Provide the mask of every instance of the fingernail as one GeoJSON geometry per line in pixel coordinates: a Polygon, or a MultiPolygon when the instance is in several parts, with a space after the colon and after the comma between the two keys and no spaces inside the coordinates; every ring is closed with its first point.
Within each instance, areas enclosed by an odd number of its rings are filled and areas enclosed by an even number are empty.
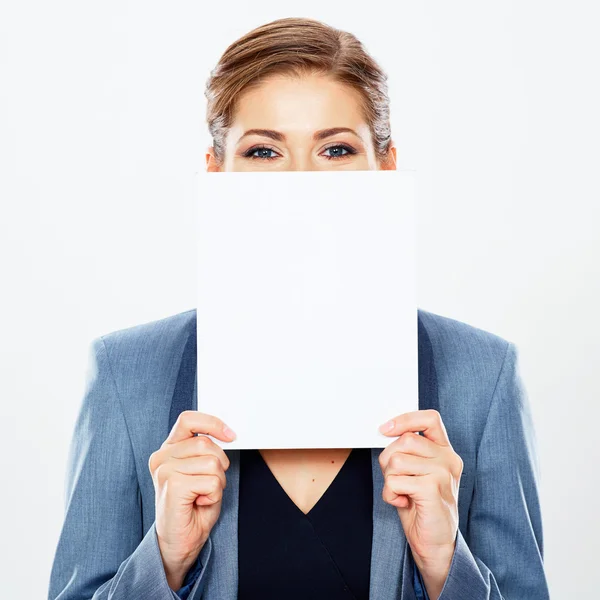
{"type": "Polygon", "coordinates": [[[232,430],[227,426],[226,425],[223,429],[223,432],[226,436],[232,438],[233,440],[236,436],[235,432],[232,430]]]}
{"type": "Polygon", "coordinates": [[[394,427],[395,423],[394,424],[394,420],[390,420],[379,427],[379,432],[384,433],[391,431],[394,427]]]}

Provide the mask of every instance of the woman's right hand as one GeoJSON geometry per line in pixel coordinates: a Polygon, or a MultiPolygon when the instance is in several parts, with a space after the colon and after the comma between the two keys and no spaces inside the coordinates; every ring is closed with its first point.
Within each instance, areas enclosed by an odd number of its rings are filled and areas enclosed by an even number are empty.
{"type": "Polygon", "coordinates": [[[158,542],[168,583],[174,591],[181,587],[186,574],[198,556],[220,514],[223,490],[226,485],[225,470],[229,469],[229,460],[222,448],[205,435],[196,436],[195,433],[208,434],[226,443],[235,439],[235,434],[226,428],[225,423],[214,416],[192,410],[186,410],[180,414],[169,435],[158,450],[151,454],[148,463],[155,489],[156,527],[158,542]]]}

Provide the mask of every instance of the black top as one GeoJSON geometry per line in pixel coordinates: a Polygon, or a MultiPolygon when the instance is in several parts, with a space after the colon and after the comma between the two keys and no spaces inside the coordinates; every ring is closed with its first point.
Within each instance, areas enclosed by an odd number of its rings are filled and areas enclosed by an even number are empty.
{"type": "Polygon", "coordinates": [[[303,600],[369,600],[370,569],[373,519],[373,489],[370,447],[352,450],[338,474],[314,507],[305,515],[294,503],[278,482],[258,450],[240,450],[240,467],[238,542],[238,600],[270,599],[303,600]]]}

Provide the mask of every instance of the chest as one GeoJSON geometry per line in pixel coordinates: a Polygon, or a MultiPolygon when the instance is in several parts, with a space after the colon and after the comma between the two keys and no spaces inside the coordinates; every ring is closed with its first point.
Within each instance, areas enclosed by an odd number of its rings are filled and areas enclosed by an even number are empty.
{"type": "MultiPolygon", "coordinates": [[[[291,466],[303,465],[305,470],[301,479],[310,483],[318,478],[318,467],[338,468],[337,475],[312,507],[298,505],[282,487],[259,451],[241,451],[238,514],[238,600],[281,600],[305,600],[309,598],[326,598],[330,600],[367,600],[369,596],[373,526],[373,495],[371,449],[356,449],[349,452],[342,464],[344,451],[310,452],[314,461],[310,461],[305,452],[286,452],[286,458],[281,465],[286,475],[296,475],[291,466]]],[[[277,453],[267,453],[273,464],[279,465],[277,453]]],[[[302,489],[296,484],[289,489],[302,489]]]]}
{"type": "Polygon", "coordinates": [[[272,474],[294,504],[305,514],[312,509],[330,486],[339,473],[350,454],[351,449],[269,449],[259,451],[272,474]]]}

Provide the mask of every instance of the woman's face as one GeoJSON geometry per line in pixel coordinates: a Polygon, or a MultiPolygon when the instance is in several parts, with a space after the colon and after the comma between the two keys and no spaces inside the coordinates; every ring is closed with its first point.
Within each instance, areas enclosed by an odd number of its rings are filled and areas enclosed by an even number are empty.
{"type": "Polygon", "coordinates": [[[396,168],[396,148],[392,147],[389,160],[383,163],[377,161],[371,133],[361,113],[361,98],[355,90],[320,74],[300,78],[273,76],[260,85],[243,93],[239,100],[235,117],[226,137],[224,163],[220,166],[215,160],[212,146],[206,155],[208,171],[372,170],[396,168]]]}

